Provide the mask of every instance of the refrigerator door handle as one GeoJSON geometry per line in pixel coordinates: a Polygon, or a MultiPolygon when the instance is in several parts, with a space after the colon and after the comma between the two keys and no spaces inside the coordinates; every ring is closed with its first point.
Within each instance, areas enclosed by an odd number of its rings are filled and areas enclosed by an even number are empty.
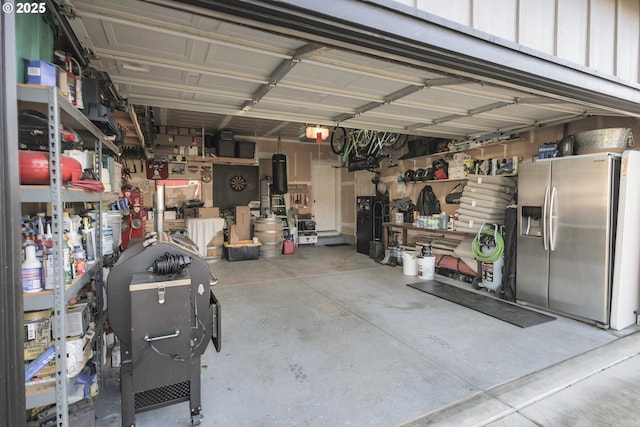
{"type": "Polygon", "coordinates": [[[549,195],[549,187],[545,187],[545,192],[542,218],[543,222],[542,232],[543,234],[543,240],[544,250],[547,251],[549,250],[548,240],[547,233],[547,211],[549,195]]]}
{"type": "Polygon", "coordinates": [[[549,237],[550,247],[551,251],[555,251],[556,243],[553,224],[553,217],[554,209],[556,194],[556,187],[554,186],[551,193],[550,203],[549,210],[549,237]]]}

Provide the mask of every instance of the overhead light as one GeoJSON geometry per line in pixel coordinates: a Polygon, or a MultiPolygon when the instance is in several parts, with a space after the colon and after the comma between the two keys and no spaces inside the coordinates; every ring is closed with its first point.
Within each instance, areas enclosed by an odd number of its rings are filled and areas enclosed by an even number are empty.
{"type": "Polygon", "coordinates": [[[123,69],[128,71],[137,72],[141,72],[148,73],[149,71],[149,66],[150,65],[146,64],[127,62],[123,62],[123,69]]]}
{"type": "Polygon", "coordinates": [[[316,143],[318,144],[322,143],[322,141],[327,139],[329,135],[329,129],[318,125],[316,126],[307,126],[305,132],[305,136],[309,139],[316,139],[316,143]]]}

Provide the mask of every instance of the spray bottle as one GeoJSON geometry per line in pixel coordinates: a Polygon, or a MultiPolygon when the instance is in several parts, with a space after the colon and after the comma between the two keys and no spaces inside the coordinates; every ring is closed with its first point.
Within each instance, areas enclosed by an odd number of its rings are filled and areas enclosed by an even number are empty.
{"type": "Polygon", "coordinates": [[[43,259],[44,283],[44,288],[48,290],[53,290],[55,286],[54,260],[53,257],[53,244],[51,228],[50,224],[47,224],[46,231],[44,235],[44,243],[43,241],[44,249],[43,259]]]}

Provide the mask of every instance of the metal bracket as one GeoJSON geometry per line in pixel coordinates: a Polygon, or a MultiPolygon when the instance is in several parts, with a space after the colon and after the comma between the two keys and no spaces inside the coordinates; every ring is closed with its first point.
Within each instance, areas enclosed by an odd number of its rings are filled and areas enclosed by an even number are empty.
{"type": "Polygon", "coordinates": [[[165,303],[165,299],[166,291],[164,285],[160,285],[158,288],[157,292],[158,294],[158,302],[159,304],[163,304],[165,303]]]}

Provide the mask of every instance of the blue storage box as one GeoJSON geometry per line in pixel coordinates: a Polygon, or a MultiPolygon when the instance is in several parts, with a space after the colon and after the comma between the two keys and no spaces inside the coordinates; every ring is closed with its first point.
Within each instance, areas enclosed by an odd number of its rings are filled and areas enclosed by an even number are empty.
{"type": "Polygon", "coordinates": [[[548,143],[537,147],[539,148],[538,149],[538,158],[541,159],[552,158],[557,157],[558,149],[558,147],[556,143],[548,143]]]}
{"type": "Polygon", "coordinates": [[[56,86],[57,78],[57,73],[56,68],[53,64],[40,60],[26,60],[25,77],[25,83],[30,84],[48,86],[56,86]]]}

